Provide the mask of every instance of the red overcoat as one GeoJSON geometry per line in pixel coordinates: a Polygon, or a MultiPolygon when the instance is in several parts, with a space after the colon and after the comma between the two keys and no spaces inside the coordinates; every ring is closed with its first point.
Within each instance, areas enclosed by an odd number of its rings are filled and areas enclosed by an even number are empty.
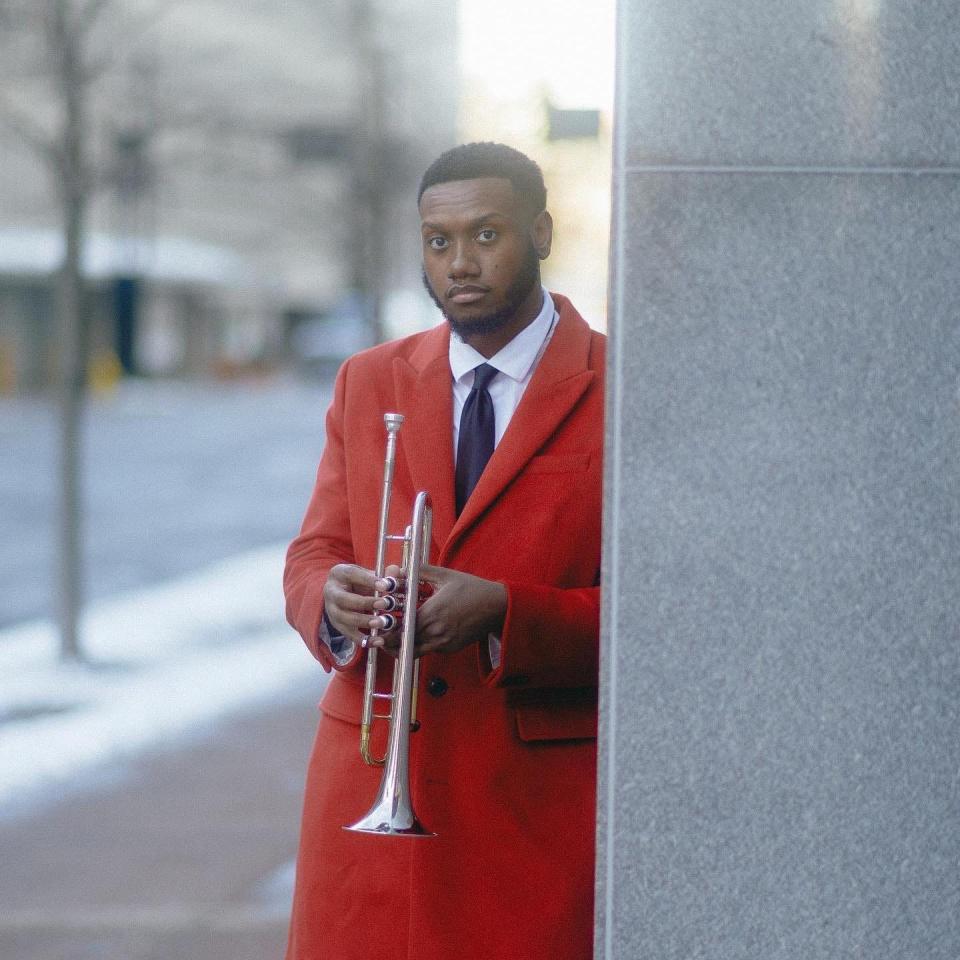
{"type": "MultiPolygon", "coordinates": [[[[436,839],[389,838],[345,832],[340,828],[366,814],[377,792],[381,771],[364,766],[357,747],[363,676],[358,666],[335,673],[322,699],[320,724],[308,772],[288,960],[587,960],[592,954],[603,405],[605,337],[590,330],[567,299],[553,295],[561,318],[521,402],[459,519],[455,517],[452,436],[452,391],[447,325],[357,354],[341,368],[327,420],[327,440],[302,530],[289,549],[285,578],[288,618],[327,670],[334,664],[318,638],[325,576],[337,561],[374,567],[385,439],[384,412],[403,413],[394,483],[391,533],[406,528],[416,491],[430,491],[434,511],[431,562],[505,583],[509,598],[499,666],[492,670],[483,643],[451,655],[427,655],[421,660],[420,730],[410,738],[411,791],[415,811],[436,839]]],[[[380,655],[381,687],[388,690],[393,659],[380,655]]]]}

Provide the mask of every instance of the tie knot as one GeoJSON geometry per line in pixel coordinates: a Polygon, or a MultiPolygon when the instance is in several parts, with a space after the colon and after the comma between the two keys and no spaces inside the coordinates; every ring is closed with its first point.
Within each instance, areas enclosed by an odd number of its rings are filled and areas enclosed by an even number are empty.
{"type": "Polygon", "coordinates": [[[478,365],[474,370],[474,377],[473,390],[486,390],[490,382],[496,375],[499,371],[494,367],[486,363],[478,365]]]}

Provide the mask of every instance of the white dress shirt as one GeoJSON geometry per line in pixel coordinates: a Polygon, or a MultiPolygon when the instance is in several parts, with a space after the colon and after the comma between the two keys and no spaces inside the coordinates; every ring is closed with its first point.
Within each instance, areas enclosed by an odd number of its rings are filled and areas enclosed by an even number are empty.
{"type": "Polygon", "coordinates": [[[473,385],[475,367],[486,362],[500,372],[489,382],[488,389],[493,404],[495,419],[495,446],[500,442],[540,359],[552,335],[557,319],[555,304],[547,290],[543,288],[543,301],[540,311],[534,320],[489,360],[455,335],[450,337],[449,359],[453,380],[453,449],[455,462],[457,456],[459,425],[463,407],[473,385]]]}

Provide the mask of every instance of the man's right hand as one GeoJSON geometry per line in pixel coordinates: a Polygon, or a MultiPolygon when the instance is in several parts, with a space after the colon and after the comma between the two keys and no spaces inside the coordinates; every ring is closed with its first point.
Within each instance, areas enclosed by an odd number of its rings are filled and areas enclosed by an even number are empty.
{"type": "Polygon", "coordinates": [[[331,568],[324,589],[324,609],[329,620],[341,633],[357,642],[362,642],[364,634],[369,632],[371,618],[376,615],[373,605],[376,579],[374,572],[354,564],[338,564],[331,568]]]}

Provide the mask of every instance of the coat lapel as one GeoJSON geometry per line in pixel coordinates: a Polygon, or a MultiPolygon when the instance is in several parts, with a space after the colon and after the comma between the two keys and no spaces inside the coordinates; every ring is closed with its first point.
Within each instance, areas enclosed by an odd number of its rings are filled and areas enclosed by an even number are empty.
{"type": "Polygon", "coordinates": [[[452,390],[448,351],[449,329],[445,324],[428,332],[409,359],[399,357],[394,359],[393,375],[398,409],[406,418],[400,433],[400,445],[406,460],[414,491],[426,490],[430,493],[433,511],[432,537],[434,549],[430,552],[435,561],[454,524],[455,515],[452,437],[452,390]]]}
{"type": "MultiPolygon", "coordinates": [[[[556,330],[500,442],[496,448],[459,518],[454,523],[445,552],[467,531],[559,427],[593,380],[594,372],[587,369],[591,339],[591,329],[564,297],[553,294],[560,316],[556,330]]],[[[452,443],[450,424],[453,410],[449,408],[444,426],[447,431],[447,447],[451,454],[444,462],[452,463],[452,443]]]]}

